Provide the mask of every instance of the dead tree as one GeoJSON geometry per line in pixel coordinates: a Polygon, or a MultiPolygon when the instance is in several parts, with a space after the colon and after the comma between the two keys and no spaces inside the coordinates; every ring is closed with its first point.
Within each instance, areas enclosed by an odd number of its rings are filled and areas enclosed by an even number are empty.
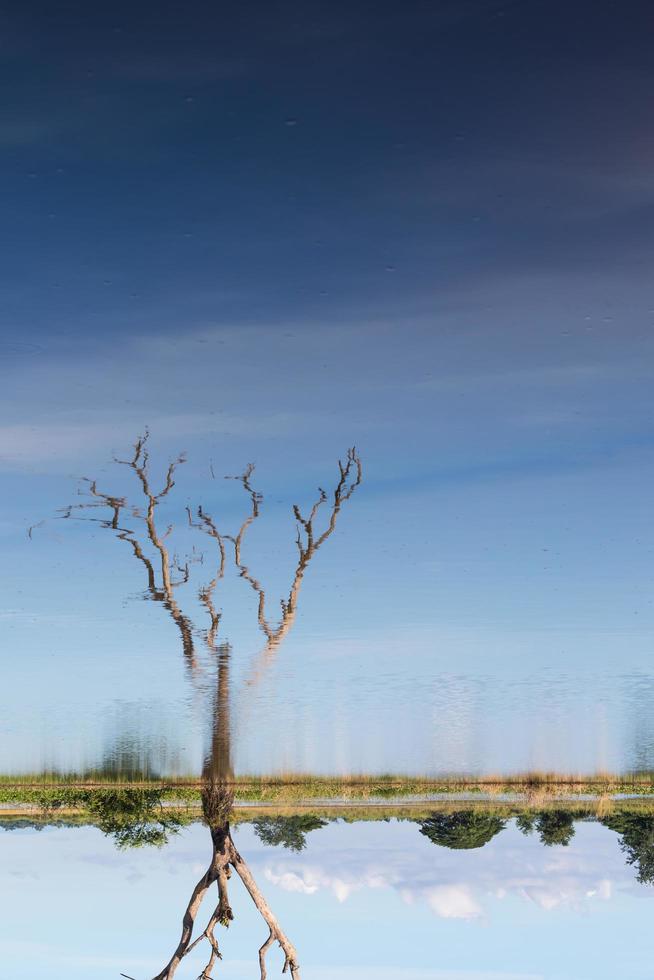
{"type": "Polygon", "coordinates": [[[229,642],[217,642],[221,616],[213,600],[218,583],[225,576],[228,543],[232,546],[235,568],[258,596],[257,621],[266,638],[262,661],[267,662],[291,629],[296,616],[300,587],[309,563],[334,530],[341,507],[352,495],[362,480],[361,461],[354,448],[349,450],[344,463],[339,461],[339,479],[331,497],[322,488],[306,519],[297,504],[292,507],[297,524],[296,546],[299,554],[287,598],[281,600],[281,619],[274,625],[266,614],[266,592],[244,562],[242,553],[246,532],[259,515],[262,496],[250,485],[254,467],[251,463],[238,478],[250,499],[250,510],[236,535],[222,533],[213,517],[201,507],[186,509],[188,525],[214,540],[217,551],[216,571],[210,581],[197,587],[197,597],[209,616],[209,626],[201,630],[181,608],[175,590],[189,582],[191,562],[202,560],[203,555],[187,555],[182,561],[166,544],[173,530],[172,524],[162,530],[157,521],[157,509],[174,487],[176,470],[186,460],[182,454],[169,463],[161,489],[155,491],[150,473],[147,430],[135,443],[132,457],[115,461],[133,470],[144,498],[139,506],[129,503],[126,497],[99,491],[96,480],[85,479],[89,499],[65,508],[61,517],[96,521],[129,545],[134,556],[145,568],[147,581],[146,596],[165,607],[180,633],[185,660],[194,678],[199,670],[195,646],[196,637],[201,637],[207,649],[217,658],[217,686],[214,701],[211,745],[203,767],[202,790],[203,815],[211,833],[212,855],[208,868],[194,888],[183,915],[181,937],[167,965],[153,980],[172,980],[181,961],[206,939],[209,946],[209,958],[198,980],[211,980],[210,974],[221,954],[215,935],[216,925],[228,926],[233,918],[227,887],[233,871],[237,874],[268,927],[268,936],[259,950],[260,979],[266,979],[266,954],[276,942],[284,952],[283,972],[290,972],[292,980],[301,980],[297,953],[262,894],[248,866],[232,842],[229,821],[234,799],[233,769],[231,747],[229,666],[231,653],[229,642]],[[194,937],[194,929],[202,901],[215,884],[218,900],[203,931],[194,937]],[[330,500],[327,524],[319,534],[313,526],[320,510],[330,500]],[[109,510],[108,516],[90,517],[88,510],[109,510]],[[136,521],[145,533],[127,525],[136,521]]]}
{"type": "Polygon", "coordinates": [[[228,644],[223,644],[219,654],[218,678],[211,749],[203,767],[202,802],[203,815],[211,834],[212,854],[209,866],[194,888],[182,918],[181,937],[170,959],[154,980],[172,980],[181,961],[206,939],[209,949],[209,958],[198,980],[211,980],[210,974],[217,960],[223,958],[214,932],[219,924],[227,928],[234,918],[228,891],[232,871],[236,872],[268,928],[268,936],[259,949],[260,979],[266,979],[266,953],[276,941],[284,952],[283,973],[290,970],[291,980],[301,980],[297,953],[263,895],[247,864],[236,848],[231,835],[229,820],[234,800],[233,777],[231,757],[231,733],[229,721],[229,680],[230,652],[228,644]],[[204,929],[194,937],[194,926],[203,901],[215,884],[217,902],[204,929]]]}
{"type": "MultiPolygon", "coordinates": [[[[236,848],[232,839],[228,820],[223,817],[213,818],[205,810],[205,818],[209,823],[212,842],[212,856],[209,866],[194,888],[183,915],[181,937],[169,961],[163,969],[153,980],[172,980],[181,961],[206,939],[210,948],[208,962],[200,974],[200,978],[210,980],[210,973],[217,959],[223,959],[215,933],[217,924],[227,927],[234,918],[228,892],[232,871],[236,872],[268,928],[268,936],[259,950],[260,979],[266,980],[266,953],[276,941],[283,951],[285,957],[282,973],[289,971],[293,980],[300,980],[300,968],[296,949],[285,933],[262,893],[249,868],[236,848]],[[194,928],[203,900],[216,884],[217,902],[204,929],[194,937],[194,928]]],[[[222,811],[224,803],[217,808],[222,811]]]]}

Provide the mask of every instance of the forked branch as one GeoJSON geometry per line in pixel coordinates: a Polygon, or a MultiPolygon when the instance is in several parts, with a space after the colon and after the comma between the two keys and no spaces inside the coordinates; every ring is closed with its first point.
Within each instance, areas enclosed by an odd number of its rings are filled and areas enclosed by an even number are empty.
{"type": "Polygon", "coordinates": [[[183,916],[181,938],[170,960],[164,968],[153,980],[172,980],[182,960],[206,939],[210,947],[209,960],[199,978],[210,980],[210,972],[217,960],[222,958],[214,931],[219,924],[227,928],[234,918],[228,895],[228,884],[232,867],[240,878],[269,929],[268,937],[259,950],[260,979],[266,980],[266,953],[276,941],[284,953],[283,973],[290,971],[291,980],[300,980],[300,969],[295,948],[284,932],[260,890],[246,863],[239,854],[232,840],[228,823],[219,830],[215,828],[211,831],[214,847],[211,865],[195,887],[183,916]],[[217,884],[219,900],[205,928],[196,938],[192,938],[195,922],[203,899],[214,882],[217,884]]]}
{"type": "Polygon", "coordinates": [[[239,876],[259,912],[269,928],[269,935],[259,950],[260,980],[266,980],[266,969],[265,958],[268,951],[275,941],[279,944],[284,953],[284,962],[282,973],[290,972],[292,980],[300,980],[300,970],[297,952],[294,946],[283,931],[278,921],[260,890],[246,863],[236,849],[230,837],[230,862],[236,872],[239,876]]]}

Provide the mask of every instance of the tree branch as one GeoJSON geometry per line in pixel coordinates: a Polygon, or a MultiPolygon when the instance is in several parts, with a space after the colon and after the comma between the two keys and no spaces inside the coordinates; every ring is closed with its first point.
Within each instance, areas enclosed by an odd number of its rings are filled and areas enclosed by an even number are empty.
{"type": "Polygon", "coordinates": [[[251,873],[246,863],[239,854],[230,836],[228,844],[230,853],[230,863],[240,878],[259,912],[269,928],[269,936],[258,952],[261,972],[261,980],[266,979],[265,956],[270,946],[277,941],[286,956],[282,973],[290,969],[292,980],[300,980],[300,970],[297,953],[295,948],[282,929],[251,873]]]}

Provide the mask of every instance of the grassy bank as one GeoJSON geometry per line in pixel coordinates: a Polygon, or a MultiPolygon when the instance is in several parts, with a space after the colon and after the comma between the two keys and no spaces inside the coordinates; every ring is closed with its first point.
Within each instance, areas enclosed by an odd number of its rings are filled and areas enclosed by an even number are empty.
{"type": "MultiPolygon", "coordinates": [[[[640,798],[618,799],[601,797],[591,801],[546,799],[527,803],[495,801],[481,798],[475,801],[444,800],[396,805],[360,803],[356,804],[306,804],[300,805],[268,804],[264,805],[236,804],[229,820],[234,825],[261,820],[313,815],[328,821],[338,820],[350,823],[365,821],[387,822],[392,819],[419,822],[439,813],[448,814],[470,811],[480,814],[496,816],[506,820],[544,812],[565,812],[576,820],[597,819],[625,814],[638,814],[654,816],[654,799],[640,798]]],[[[33,803],[4,806],[0,810],[0,828],[27,826],[102,826],[103,821],[98,811],[97,800],[90,797],[84,800],[62,802],[55,806],[33,803]]],[[[156,822],[164,814],[167,823],[181,827],[203,820],[199,801],[182,805],[172,799],[162,811],[157,809],[141,819],[143,823],[156,822]]]]}
{"type": "MultiPolygon", "coordinates": [[[[244,775],[235,778],[232,784],[236,803],[253,803],[300,804],[313,802],[406,800],[412,798],[418,802],[441,796],[520,797],[526,801],[583,797],[611,797],[625,795],[654,796],[654,773],[573,775],[533,772],[519,775],[471,777],[455,776],[440,779],[405,777],[396,775],[332,777],[291,774],[269,777],[244,775]]],[[[0,803],[32,804],[37,806],[64,805],[78,794],[106,789],[122,790],[131,789],[158,790],[166,801],[175,799],[186,805],[199,804],[201,781],[194,777],[167,779],[139,774],[111,774],[90,771],[85,773],[64,774],[55,772],[6,776],[0,776],[0,803]]]]}

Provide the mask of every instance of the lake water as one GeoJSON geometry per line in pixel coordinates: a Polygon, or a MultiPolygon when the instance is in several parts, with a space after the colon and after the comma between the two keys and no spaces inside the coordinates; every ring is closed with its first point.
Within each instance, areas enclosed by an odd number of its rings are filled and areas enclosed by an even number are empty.
{"type": "MultiPolygon", "coordinates": [[[[15,516],[7,531],[6,608],[0,621],[6,650],[0,754],[2,772],[79,771],[129,756],[149,771],[167,775],[199,774],[214,711],[217,648],[229,644],[231,669],[230,699],[235,765],[240,773],[385,773],[470,776],[539,770],[589,774],[654,768],[651,654],[651,600],[640,583],[635,598],[623,524],[635,516],[621,511],[601,545],[581,506],[565,532],[554,526],[564,502],[553,493],[508,505],[496,485],[475,490],[426,483],[389,486],[378,454],[360,451],[361,480],[336,513],[332,496],[340,478],[336,453],[313,462],[264,463],[249,479],[257,503],[239,480],[226,481],[227,464],[211,458],[208,440],[175,473],[176,485],[156,504],[153,527],[166,550],[169,586],[162,580],[161,555],[150,539],[139,475],[132,467],[110,462],[86,470],[95,485],[62,477],[21,476],[20,487],[31,487],[37,498],[11,500],[15,516]],[[307,552],[307,531],[301,527],[304,559],[297,553],[294,502],[308,515],[318,497],[317,484],[330,495],[317,511],[311,530],[316,542],[335,518],[333,530],[316,551],[307,552]],[[611,559],[601,565],[584,554],[586,543],[597,549],[619,534],[611,559]],[[463,543],[453,529],[451,508],[460,512],[463,543]],[[123,501],[115,527],[110,497],[123,501]],[[570,539],[565,559],[558,557],[564,535],[570,539]],[[36,525],[20,524],[17,507],[36,525]],[[242,527],[238,560],[233,545],[242,527]]],[[[154,449],[147,466],[153,492],[160,492],[171,455],[154,449]]],[[[246,459],[253,444],[239,449],[246,459]]]]}
{"type": "MultiPolygon", "coordinates": [[[[651,8],[644,2],[449,0],[336,4],[319,1],[71,4],[54,7],[28,0],[2,17],[0,398],[0,980],[106,977],[157,980],[256,976],[265,931],[287,943],[291,980],[331,980],[572,980],[649,977],[654,774],[654,526],[652,521],[654,352],[651,8]],[[204,876],[223,901],[201,945],[167,969],[193,888],[204,876]],[[228,872],[235,919],[226,933],[228,872]],[[225,959],[211,959],[214,933],[225,959]]],[[[278,950],[269,950],[269,976],[281,969],[278,950]]]]}

